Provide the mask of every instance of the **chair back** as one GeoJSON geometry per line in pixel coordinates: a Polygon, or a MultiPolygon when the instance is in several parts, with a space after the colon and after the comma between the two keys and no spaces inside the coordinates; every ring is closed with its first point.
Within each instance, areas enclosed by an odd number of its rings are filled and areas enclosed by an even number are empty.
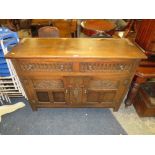
{"type": "Polygon", "coordinates": [[[41,27],[38,31],[38,36],[42,38],[46,37],[45,38],[51,37],[54,38],[58,38],[59,36],[59,32],[58,28],[50,26],[44,26],[46,27],[41,27]]]}

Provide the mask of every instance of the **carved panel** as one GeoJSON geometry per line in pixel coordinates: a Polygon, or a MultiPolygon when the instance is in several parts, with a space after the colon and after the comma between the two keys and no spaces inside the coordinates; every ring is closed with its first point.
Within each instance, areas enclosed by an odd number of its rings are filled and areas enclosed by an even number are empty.
{"type": "Polygon", "coordinates": [[[56,103],[57,102],[65,102],[66,101],[64,92],[53,92],[52,94],[54,102],[56,103]]]}
{"type": "Polygon", "coordinates": [[[104,64],[104,62],[100,63],[92,62],[88,63],[90,62],[83,62],[81,63],[80,64],[80,71],[83,72],[122,72],[126,71],[129,72],[132,68],[132,63],[109,63],[105,62],[104,64]]]}
{"type": "Polygon", "coordinates": [[[22,71],[29,71],[46,72],[44,71],[49,72],[72,72],[73,68],[73,64],[71,63],[58,63],[60,62],[56,63],[58,62],[54,63],[36,63],[38,62],[34,63],[36,62],[30,63],[32,62],[27,63],[23,62],[20,62],[20,67],[22,71]]]}
{"type": "Polygon", "coordinates": [[[97,92],[99,91],[88,91],[87,96],[87,102],[90,103],[97,103],[95,102],[102,103],[107,102],[112,103],[114,100],[116,95],[116,91],[107,92],[101,91],[97,92]]]}
{"type": "Polygon", "coordinates": [[[35,89],[55,89],[64,88],[64,84],[62,80],[34,80],[33,83],[35,89]]]}
{"type": "Polygon", "coordinates": [[[39,102],[50,102],[49,96],[48,92],[36,92],[37,98],[39,102]]]}
{"type": "Polygon", "coordinates": [[[91,81],[88,86],[89,89],[117,89],[119,85],[119,81],[104,80],[91,80],[91,81]]]}
{"type": "Polygon", "coordinates": [[[113,102],[115,98],[116,94],[116,92],[114,91],[112,92],[103,92],[101,93],[100,91],[99,101],[102,102],[113,102]]]}

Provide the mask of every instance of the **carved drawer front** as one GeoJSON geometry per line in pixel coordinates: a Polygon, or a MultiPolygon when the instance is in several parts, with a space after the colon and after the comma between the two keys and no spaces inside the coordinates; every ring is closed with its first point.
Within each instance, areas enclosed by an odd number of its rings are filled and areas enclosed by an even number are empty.
{"type": "Polygon", "coordinates": [[[21,71],[26,72],[24,71],[33,72],[72,72],[73,70],[73,63],[69,62],[40,62],[42,61],[38,62],[34,62],[36,61],[32,62],[30,60],[30,62],[28,61],[24,62],[26,61],[21,61],[19,62],[20,66],[19,66],[21,71]]]}
{"type": "Polygon", "coordinates": [[[127,62],[123,61],[125,62],[117,61],[119,62],[81,62],[80,65],[80,71],[83,72],[108,72],[117,73],[121,73],[125,72],[130,73],[131,69],[132,69],[133,63],[131,61],[127,62]]]}
{"type": "Polygon", "coordinates": [[[51,79],[49,80],[32,80],[33,86],[35,93],[35,94],[37,101],[38,104],[44,104],[55,105],[53,104],[57,105],[62,104],[66,105],[67,103],[67,97],[68,99],[67,95],[66,90],[64,86],[64,83],[62,79],[51,79]]]}

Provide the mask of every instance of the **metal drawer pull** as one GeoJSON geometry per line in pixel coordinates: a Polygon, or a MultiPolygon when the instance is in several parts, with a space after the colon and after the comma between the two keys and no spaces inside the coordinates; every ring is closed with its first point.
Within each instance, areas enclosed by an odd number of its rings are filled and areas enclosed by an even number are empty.
{"type": "Polygon", "coordinates": [[[79,91],[76,87],[74,90],[74,96],[77,97],[78,97],[79,93],[79,91]]]}
{"type": "Polygon", "coordinates": [[[92,66],[90,65],[88,66],[89,70],[92,70],[92,66]]]}
{"type": "Polygon", "coordinates": [[[63,70],[64,69],[64,65],[60,65],[60,70],[63,70]]]}
{"type": "Polygon", "coordinates": [[[120,65],[120,69],[123,70],[124,70],[125,67],[122,65],[120,65]]]}

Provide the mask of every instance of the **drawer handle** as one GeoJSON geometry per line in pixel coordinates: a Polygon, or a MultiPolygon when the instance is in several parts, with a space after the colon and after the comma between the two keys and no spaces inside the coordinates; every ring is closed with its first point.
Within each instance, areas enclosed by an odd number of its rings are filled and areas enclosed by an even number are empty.
{"type": "Polygon", "coordinates": [[[92,66],[90,64],[88,67],[89,70],[92,70],[92,66]]]}
{"type": "Polygon", "coordinates": [[[28,65],[27,70],[31,70],[33,66],[32,65],[28,65]]]}
{"type": "Polygon", "coordinates": [[[60,70],[64,70],[64,65],[60,65],[60,70]]]}
{"type": "Polygon", "coordinates": [[[85,88],[84,93],[87,94],[87,90],[85,88]]]}
{"type": "Polygon", "coordinates": [[[124,70],[125,67],[122,65],[119,66],[121,70],[124,70]]]}
{"type": "Polygon", "coordinates": [[[79,91],[76,87],[74,90],[74,95],[77,99],[79,92],[79,91]]]}

